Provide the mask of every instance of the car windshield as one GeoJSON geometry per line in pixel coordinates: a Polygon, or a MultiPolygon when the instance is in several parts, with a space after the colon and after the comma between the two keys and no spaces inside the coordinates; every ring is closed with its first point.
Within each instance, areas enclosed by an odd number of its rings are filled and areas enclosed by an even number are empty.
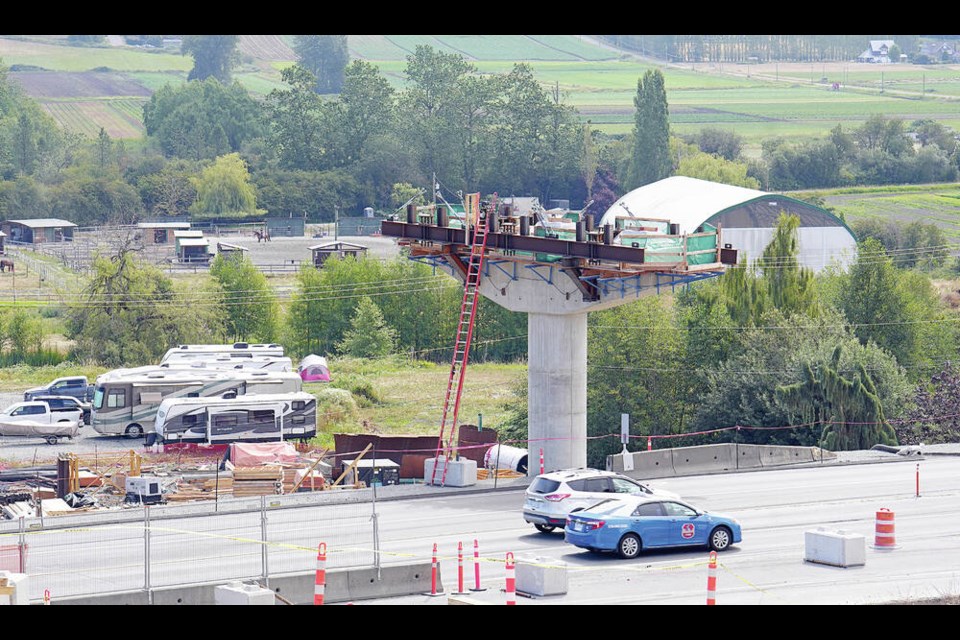
{"type": "Polygon", "coordinates": [[[95,391],[93,402],[93,407],[96,409],[100,409],[103,407],[104,391],[103,387],[98,387],[95,391]]]}

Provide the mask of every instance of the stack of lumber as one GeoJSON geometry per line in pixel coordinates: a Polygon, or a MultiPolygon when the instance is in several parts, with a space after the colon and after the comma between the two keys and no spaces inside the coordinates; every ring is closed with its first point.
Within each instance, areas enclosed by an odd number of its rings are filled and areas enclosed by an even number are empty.
{"type": "Polygon", "coordinates": [[[243,497],[269,495],[274,495],[278,493],[278,485],[282,486],[284,479],[283,469],[278,466],[263,466],[259,467],[234,467],[233,472],[233,497],[243,497]]]}
{"type": "Polygon", "coordinates": [[[477,480],[484,480],[490,478],[519,478],[524,477],[524,474],[508,469],[498,469],[494,470],[482,469],[477,469],[477,480]]]}
{"type": "Polygon", "coordinates": [[[164,499],[169,502],[180,502],[196,500],[212,500],[221,497],[230,497],[233,493],[233,478],[227,474],[221,474],[219,478],[185,480],[179,483],[175,493],[165,494],[164,499]]]}

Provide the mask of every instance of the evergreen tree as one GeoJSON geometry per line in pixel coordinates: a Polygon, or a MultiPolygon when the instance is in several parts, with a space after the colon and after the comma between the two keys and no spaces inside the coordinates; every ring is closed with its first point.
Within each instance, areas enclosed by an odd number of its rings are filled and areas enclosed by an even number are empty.
{"type": "Polygon", "coordinates": [[[319,94],[339,94],[344,83],[344,71],[349,61],[349,54],[346,35],[296,35],[294,42],[294,49],[299,59],[299,64],[310,71],[316,78],[315,92],[319,94]]]}
{"type": "Polygon", "coordinates": [[[648,70],[641,79],[638,79],[637,94],[634,99],[636,110],[633,134],[634,146],[624,186],[627,191],[668,177],[671,172],[671,164],[669,142],[668,108],[663,74],[658,70],[648,70]]]}
{"type": "Polygon", "coordinates": [[[181,53],[191,55],[194,59],[194,66],[188,75],[188,80],[203,80],[209,77],[215,78],[223,84],[229,84],[232,69],[239,61],[239,54],[237,48],[239,41],[239,35],[188,35],[183,37],[181,48],[181,53]]]}
{"type": "Polygon", "coordinates": [[[350,327],[336,347],[341,354],[362,358],[373,358],[385,356],[393,352],[396,341],[396,331],[385,323],[382,313],[377,305],[368,297],[364,296],[358,303],[350,327]]]}

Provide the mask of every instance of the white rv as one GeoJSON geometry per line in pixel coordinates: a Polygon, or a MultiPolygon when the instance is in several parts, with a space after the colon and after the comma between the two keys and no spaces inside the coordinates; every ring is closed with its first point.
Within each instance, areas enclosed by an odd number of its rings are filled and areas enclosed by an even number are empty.
{"type": "Polygon", "coordinates": [[[174,353],[168,360],[159,366],[171,369],[195,368],[261,370],[266,371],[289,371],[294,370],[292,359],[288,357],[251,355],[251,357],[241,357],[219,354],[198,354],[188,357],[181,357],[181,354],[174,353]]]}
{"type": "Polygon", "coordinates": [[[97,378],[92,409],[91,424],[97,432],[107,435],[124,435],[134,439],[143,436],[154,421],[159,404],[168,397],[196,397],[219,396],[232,391],[239,395],[295,392],[302,390],[302,381],[298,373],[289,372],[208,369],[198,368],[171,369],[153,365],[145,367],[112,370],[97,378]]]}
{"type": "Polygon", "coordinates": [[[236,442],[265,442],[292,439],[308,440],[316,435],[316,398],[305,392],[236,395],[232,393],[216,397],[174,397],[163,400],[157,411],[153,432],[147,435],[147,444],[188,442],[214,444],[236,442]]]}
{"type": "Polygon", "coordinates": [[[199,357],[208,357],[212,354],[226,357],[247,358],[258,356],[284,357],[284,346],[273,343],[252,343],[238,342],[233,344],[203,344],[181,345],[172,348],[167,351],[161,360],[161,364],[165,363],[174,359],[187,360],[199,357]]]}

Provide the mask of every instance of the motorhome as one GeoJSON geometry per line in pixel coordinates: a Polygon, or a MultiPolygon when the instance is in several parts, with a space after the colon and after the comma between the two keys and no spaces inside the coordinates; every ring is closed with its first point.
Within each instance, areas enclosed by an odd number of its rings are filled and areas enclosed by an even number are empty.
{"type": "Polygon", "coordinates": [[[169,397],[195,397],[218,396],[231,392],[241,395],[296,392],[302,390],[302,380],[297,372],[284,372],[193,368],[173,369],[154,365],[145,367],[114,370],[98,376],[92,406],[92,427],[99,433],[106,435],[124,435],[131,438],[140,438],[153,425],[160,402],[169,397]]]}
{"type": "Polygon", "coordinates": [[[207,356],[214,354],[230,357],[250,358],[256,356],[263,356],[284,357],[284,349],[282,345],[274,343],[254,343],[238,342],[231,344],[189,344],[179,345],[168,350],[161,360],[161,364],[174,359],[188,359],[207,356]]]}
{"type": "Polygon", "coordinates": [[[147,444],[194,443],[217,444],[235,442],[264,442],[297,439],[304,441],[316,436],[316,398],[305,392],[236,395],[232,393],[221,396],[168,398],[160,403],[154,425],[154,432],[147,435],[147,444]]]}
{"type": "Polygon", "coordinates": [[[292,359],[288,357],[266,356],[247,354],[248,357],[226,354],[195,354],[184,357],[185,354],[174,353],[164,362],[160,366],[172,369],[193,368],[228,369],[260,370],[269,371],[289,371],[294,370],[292,359]]]}

